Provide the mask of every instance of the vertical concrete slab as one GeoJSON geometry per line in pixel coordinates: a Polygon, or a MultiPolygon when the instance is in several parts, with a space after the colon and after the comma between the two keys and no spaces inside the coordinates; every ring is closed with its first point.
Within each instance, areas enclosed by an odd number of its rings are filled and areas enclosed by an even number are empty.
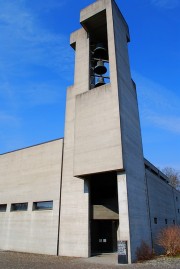
{"type": "Polygon", "coordinates": [[[74,165],[74,175],[79,176],[98,173],[108,171],[118,170],[123,168],[120,133],[119,130],[119,114],[117,111],[117,103],[111,88],[111,84],[107,84],[100,87],[92,89],[92,90],[76,96],[75,121],[75,134],[74,165]]]}
{"type": "Polygon", "coordinates": [[[73,171],[74,163],[74,138],[75,134],[74,130],[75,118],[75,103],[76,95],[85,92],[89,90],[89,40],[86,32],[83,28],[71,35],[71,42],[76,49],[76,56],[75,75],[74,86],[67,89],[66,112],[65,128],[64,149],[63,170],[62,181],[61,204],[60,226],[59,237],[59,255],[64,256],[89,257],[89,192],[88,183],[81,179],[74,177],[73,171]]]}
{"type": "MultiPolygon", "coordinates": [[[[124,167],[126,175],[126,179],[128,199],[128,206],[129,222],[130,234],[131,256],[131,261],[135,261],[136,257],[135,253],[137,248],[143,240],[151,246],[151,237],[147,201],[147,194],[145,178],[144,162],[143,155],[141,134],[138,110],[136,91],[132,82],[129,63],[127,43],[129,39],[129,34],[128,27],[116,4],[112,1],[113,20],[114,28],[114,36],[115,48],[116,62],[118,86],[118,94],[120,117],[121,128],[122,146],[124,167]]],[[[124,218],[120,216],[120,220],[124,218]]]]}
{"type": "Polygon", "coordinates": [[[118,236],[118,240],[125,241],[127,241],[128,251],[128,258],[129,264],[131,261],[131,246],[129,220],[128,198],[127,187],[127,183],[126,174],[123,172],[118,172],[117,175],[118,191],[118,195],[119,213],[119,225],[118,236]]]}

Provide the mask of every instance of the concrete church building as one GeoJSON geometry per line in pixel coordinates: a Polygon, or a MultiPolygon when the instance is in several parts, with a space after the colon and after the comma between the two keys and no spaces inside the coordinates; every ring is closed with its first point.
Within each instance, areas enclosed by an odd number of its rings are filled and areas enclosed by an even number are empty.
{"type": "Polygon", "coordinates": [[[168,184],[168,178],[143,157],[142,143],[139,116],[135,83],[131,77],[128,55],[128,43],[130,39],[128,26],[116,4],[113,0],[98,0],[80,12],[80,21],[82,28],[71,34],[70,43],[75,52],[75,68],[74,85],[67,89],[65,129],[64,139],[60,139],[18,150],[0,155],[0,249],[65,256],[88,257],[94,253],[117,252],[117,241],[127,241],[128,259],[129,264],[136,260],[135,251],[143,240],[152,247],[156,249],[155,236],[160,229],[169,225],[180,224],[180,193],[168,184]]]}

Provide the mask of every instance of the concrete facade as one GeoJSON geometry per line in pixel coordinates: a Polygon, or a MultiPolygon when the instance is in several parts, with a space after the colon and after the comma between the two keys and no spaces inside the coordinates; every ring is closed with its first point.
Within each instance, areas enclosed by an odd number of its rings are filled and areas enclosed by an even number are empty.
{"type": "MultiPolygon", "coordinates": [[[[68,147],[68,155],[71,152],[74,176],[83,178],[84,176],[109,171],[121,171],[125,170],[125,177],[118,176],[118,186],[121,180],[126,181],[125,185],[129,196],[126,200],[126,205],[125,220],[123,220],[124,214],[119,211],[119,232],[124,240],[128,241],[129,257],[131,261],[131,254],[135,260],[135,250],[138,244],[143,240],[150,244],[151,240],[146,195],[145,176],[141,136],[137,103],[136,90],[131,77],[129,64],[127,43],[130,38],[127,24],[116,5],[113,1],[97,1],[92,5],[81,11],[81,23],[84,28],[75,33],[71,39],[76,51],[76,67],[78,72],[75,71],[75,81],[74,86],[70,88],[67,97],[66,128],[64,154],[66,155],[67,139],[71,137],[71,149],[68,147]],[[107,41],[109,50],[110,82],[109,84],[89,90],[89,69],[83,68],[83,70],[78,68],[82,62],[82,58],[89,68],[89,46],[93,29],[92,24],[98,25],[100,18],[103,22],[104,9],[106,12],[106,21],[102,27],[107,27],[107,41]],[[74,119],[71,120],[71,128],[69,125],[68,115],[73,112],[74,119]],[[67,132],[70,127],[72,132],[67,132]],[[137,231],[133,234],[134,227],[137,231]],[[131,253],[131,244],[133,250],[131,253]],[[122,225],[125,221],[126,225],[122,225]],[[98,19],[97,14],[100,14],[98,19]],[[71,99],[70,103],[67,101],[71,99]]],[[[69,223],[69,219],[65,220],[68,210],[71,217],[72,217],[74,210],[72,206],[63,204],[65,217],[62,210],[62,223],[66,222],[64,232],[61,222],[60,238],[60,242],[65,242],[63,238],[63,233],[66,238],[66,243],[62,244],[62,253],[60,247],[60,255],[67,255],[70,251],[69,245],[73,245],[73,235],[80,233],[75,238],[76,245],[78,238],[88,246],[90,246],[89,230],[85,231],[84,237],[82,240],[82,229],[76,228],[75,223],[80,221],[74,218],[73,225],[69,223]],[[69,229],[73,233],[69,235],[71,242],[67,241],[66,228],[68,224],[74,227],[69,229]]],[[[67,203],[68,198],[65,195],[64,184],[76,184],[75,192],[71,192],[72,197],[75,196],[82,203],[82,198],[79,194],[83,182],[79,183],[80,190],[78,187],[78,180],[68,176],[65,181],[67,183],[62,183],[62,203],[67,203]]],[[[83,222],[87,230],[87,213],[89,209],[87,199],[83,206],[85,207],[84,216],[82,215],[81,226],[83,222]]],[[[125,203],[124,198],[124,188],[118,188],[119,209],[121,209],[121,203],[125,203]]],[[[81,250],[73,248],[72,255],[79,255],[81,250]]],[[[63,176],[66,171],[66,156],[64,161],[63,176]]],[[[82,256],[85,249],[82,242],[82,256]]],[[[87,248],[86,255],[90,252],[87,248]]],[[[67,162],[70,163],[70,155],[67,162]]],[[[68,174],[70,170],[67,166],[68,174]]],[[[88,189],[86,195],[88,196],[88,189]]]]}
{"type": "Polygon", "coordinates": [[[150,221],[152,236],[152,244],[154,248],[158,253],[159,249],[155,242],[155,239],[159,231],[166,227],[176,224],[180,225],[180,192],[168,184],[168,178],[164,175],[156,168],[145,159],[145,174],[147,182],[147,195],[149,206],[150,221]],[[155,220],[155,219],[157,219],[157,224],[155,220]]]}
{"type": "Polygon", "coordinates": [[[0,249],[37,253],[50,254],[57,255],[57,235],[59,220],[59,207],[61,176],[62,150],[63,140],[55,141],[1,155],[0,156],[0,204],[7,204],[7,208],[6,212],[0,212],[0,249]],[[33,211],[33,202],[37,202],[40,201],[53,201],[53,209],[51,210],[33,211]],[[27,211],[11,211],[11,203],[28,203],[28,207],[27,211]]]}
{"type": "Polygon", "coordinates": [[[131,77],[128,55],[128,43],[130,39],[128,26],[116,4],[113,0],[99,0],[81,11],[80,20],[82,28],[71,34],[70,43],[75,52],[75,66],[74,85],[67,89],[65,132],[64,138],[39,145],[0,155],[0,247],[2,249],[67,256],[88,257],[95,253],[106,251],[117,251],[117,241],[126,241],[128,248],[128,263],[134,262],[136,258],[136,249],[141,244],[142,240],[157,250],[155,238],[158,231],[167,225],[180,224],[180,193],[168,185],[168,179],[156,168],[143,158],[143,152],[137,98],[135,84],[131,77]],[[104,63],[108,64],[109,74],[105,85],[97,86],[96,81],[100,77],[94,71],[99,59],[94,56],[97,47],[100,42],[104,44],[106,53],[104,63]],[[34,210],[35,202],[53,201],[53,208],[46,210],[34,210]],[[28,203],[27,211],[18,211],[12,212],[12,203],[28,203]],[[8,205],[4,213],[1,208],[8,205]],[[157,218],[157,224],[153,223],[157,218]]]}

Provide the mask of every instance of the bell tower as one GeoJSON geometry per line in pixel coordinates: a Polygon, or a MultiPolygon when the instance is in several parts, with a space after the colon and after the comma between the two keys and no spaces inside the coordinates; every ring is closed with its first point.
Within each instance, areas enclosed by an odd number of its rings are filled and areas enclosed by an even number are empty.
{"type": "Polygon", "coordinates": [[[128,257],[129,264],[135,260],[135,252],[142,240],[151,245],[150,228],[146,194],[144,162],[139,117],[135,84],[131,78],[128,54],[128,43],[130,39],[128,26],[114,0],[99,0],[81,11],[80,20],[82,28],[71,34],[70,43],[75,52],[75,66],[74,85],[68,88],[67,93],[64,150],[61,198],[59,241],[59,255],[66,256],[88,257],[94,253],[111,252],[117,251],[117,240],[127,241],[128,257]]]}

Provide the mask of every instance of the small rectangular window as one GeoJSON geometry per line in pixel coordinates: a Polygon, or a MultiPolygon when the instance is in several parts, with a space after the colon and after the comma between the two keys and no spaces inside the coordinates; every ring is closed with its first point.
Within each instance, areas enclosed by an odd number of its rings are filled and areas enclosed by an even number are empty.
{"type": "Polygon", "coordinates": [[[7,206],[7,204],[0,204],[0,212],[6,212],[7,206]]]}
{"type": "Polygon", "coordinates": [[[173,220],[173,224],[175,225],[175,220],[173,220]]]}
{"type": "Polygon", "coordinates": [[[178,213],[180,213],[180,209],[178,209],[178,213]]]}
{"type": "Polygon", "coordinates": [[[39,202],[33,202],[33,210],[52,210],[53,208],[53,201],[43,201],[39,202]]]}
{"type": "Polygon", "coordinates": [[[178,197],[176,195],[176,201],[178,201],[178,197]]]}
{"type": "Polygon", "coordinates": [[[15,203],[11,204],[11,211],[27,211],[28,205],[28,203],[15,203]]]}
{"type": "Polygon", "coordinates": [[[169,223],[168,222],[166,218],[165,220],[165,224],[169,223]]]}
{"type": "Polygon", "coordinates": [[[157,218],[154,218],[154,224],[157,224],[157,218]]]}

